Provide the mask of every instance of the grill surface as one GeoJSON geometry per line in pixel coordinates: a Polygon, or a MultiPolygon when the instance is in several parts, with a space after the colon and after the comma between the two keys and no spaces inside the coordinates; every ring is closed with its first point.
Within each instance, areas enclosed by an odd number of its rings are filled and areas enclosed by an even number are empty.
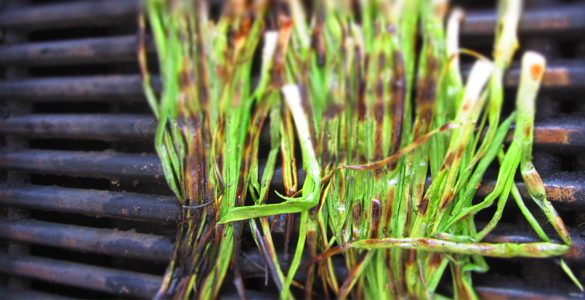
{"type": "MultiPolygon", "coordinates": [[[[172,245],[180,207],[166,185],[160,164],[152,145],[156,124],[144,99],[136,58],[136,18],[139,0],[64,1],[0,0],[0,27],[3,31],[0,55],[0,259],[0,297],[33,299],[86,298],[142,298],[152,296],[157,289],[172,252],[172,245]]],[[[585,31],[585,1],[527,1],[520,29],[521,50],[534,49],[544,53],[550,61],[538,105],[535,142],[535,162],[544,179],[549,196],[570,228],[575,244],[566,257],[581,282],[585,282],[585,179],[585,105],[580,99],[585,89],[585,41],[580,40],[585,31]]],[[[511,260],[489,259],[490,272],[473,277],[482,297],[529,298],[560,298],[583,297],[562,272],[553,259],[519,259],[511,260]]],[[[454,1],[468,12],[462,31],[462,45],[490,54],[496,20],[495,1],[454,1]]],[[[500,226],[487,238],[491,242],[527,242],[539,240],[510,200],[500,226]]],[[[250,296],[275,295],[272,286],[264,287],[261,255],[248,243],[241,258],[247,286],[255,287],[259,293],[250,296]]],[[[513,99],[520,72],[516,63],[504,78],[508,100],[513,99]]],[[[485,182],[477,193],[484,197],[494,186],[493,179],[485,182]]],[[[234,297],[227,280],[225,298],[234,297]]],[[[283,222],[277,222],[275,233],[284,232],[283,222]]],[[[528,197],[524,185],[519,185],[523,196],[528,197]]],[[[480,223],[490,219],[487,215],[478,217],[480,223]]],[[[156,54],[150,40],[149,53],[156,54]]],[[[508,101],[508,111],[513,109],[513,101],[508,101]]],[[[442,284],[447,292],[450,283],[442,284]]]]}

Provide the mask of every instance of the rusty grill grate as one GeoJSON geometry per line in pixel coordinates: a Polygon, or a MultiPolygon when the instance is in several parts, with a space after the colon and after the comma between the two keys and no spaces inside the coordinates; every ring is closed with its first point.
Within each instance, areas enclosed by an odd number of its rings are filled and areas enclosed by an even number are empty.
{"type": "MultiPolygon", "coordinates": [[[[161,167],[152,144],[156,123],[144,100],[136,59],[136,17],[140,0],[66,1],[0,0],[0,79],[0,298],[150,298],[157,290],[172,252],[172,245],[179,206],[166,185],[161,167]]],[[[571,229],[575,245],[566,257],[581,281],[585,282],[585,160],[585,104],[582,100],[585,84],[585,1],[528,0],[520,27],[521,48],[542,51],[548,57],[549,65],[538,105],[535,162],[543,177],[550,197],[571,229]]],[[[474,277],[482,297],[550,297],[569,298],[579,294],[552,259],[519,259],[511,260],[489,259],[491,271],[474,277]]],[[[460,1],[454,3],[464,7],[468,14],[462,30],[462,45],[490,54],[496,20],[495,1],[460,1]]],[[[516,208],[511,204],[499,227],[488,237],[490,241],[536,241],[535,237],[516,208]]],[[[273,288],[264,286],[263,272],[253,265],[263,262],[250,243],[247,256],[241,258],[248,286],[256,287],[266,297],[276,297],[273,288]]],[[[505,84],[511,99],[518,82],[519,72],[517,65],[506,75],[505,84]]],[[[480,188],[479,195],[486,195],[493,187],[493,182],[488,181],[480,188]]],[[[283,233],[282,225],[274,230],[283,233]]],[[[149,50],[154,54],[152,42],[149,50]]]]}

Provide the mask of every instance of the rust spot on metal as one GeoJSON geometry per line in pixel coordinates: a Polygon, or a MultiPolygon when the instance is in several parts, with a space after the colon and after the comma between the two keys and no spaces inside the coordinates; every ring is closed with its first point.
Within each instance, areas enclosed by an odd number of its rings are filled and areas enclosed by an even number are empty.
{"type": "Polygon", "coordinates": [[[569,203],[577,201],[577,197],[576,196],[579,188],[575,186],[566,186],[548,185],[544,188],[549,199],[554,201],[561,202],[569,203]]]}
{"type": "Polygon", "coordinates": [[[565,258],[572,260],[582,260],[585,255],[585,247],[582,246],[584,245],[578,245],[574,244],[570,249],[569,252],[564,255],[565,258]]]}
{"type": "Polygon", "coordinates": [[[535,143],[542,144],[569,144],[571,140],[571,135],[579,133],[578,130],[572,129],[566,129],[559,127],[535,127],[534,137],[535,143]]]}
{"type": "Polygon", "coordinates": [[[566,29],[571,27],[571,19],[567,17],[564,16],[562,17],[543,18],[540,22],[537,23],[539,29],[566,29]]]}
{"type": "MultiPolygon", "coordinates": [[[[544,68],[542,71],[544,74],[541,74],[542,78],[542,82],[543,86],[567,86],[571,84],[570,72],[567,68],[561,67],[556,68],[550,68],[544,73],[544,68]]],[[[534,79],[534,66],[531,73],[534,79]]]]}

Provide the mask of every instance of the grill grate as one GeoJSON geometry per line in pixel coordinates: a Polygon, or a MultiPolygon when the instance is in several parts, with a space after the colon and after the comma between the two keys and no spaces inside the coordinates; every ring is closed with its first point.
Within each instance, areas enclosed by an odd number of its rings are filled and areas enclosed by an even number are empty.
{"type": "MultiPolygon", "coordinates": [[[[157,289],[172,252],[172,243],[180,207],[166,186],[160,163],[152,146],[156,123],[145,102],[136,60],[136,18],[139,0],[49,1],[0,0],[4,7],[0,14],[0,27],[4,30],[3,43],[0,47],[0,137],[0,171],[0,247],[0,297],[21,298],[122,298],[151,297],[157,289]]],[[[585,264],[585,159],[585,105],[579,98],[585,89],[585,43],[579,39],[585,32],[585,1],[526,0],[528,6],[520,25],[520,40],[525,49],[536,49],[548,55],[549,67],[544,77],[535,132],[535,163],[543,176],[549,196],[571,229],[575,247],[565,256],[581,281],[585,283],[585,272],[577,267],[585,264]]],[[[488,259],[491,272],[475,276],[479,292],[483,297],[536,298],[558,297],[567,298],[577,291],[552,260],[517,259],[513,260],[488,259]]],[[[454,1],[467,9],[468,14],[462,30],[464,46],[490,53],[496,21],[495,1],[462,1],[454,1]]],[[[538,240],[511,204],[499,227],[488,238],[490,242],[529,242],[538,240]]],[[[275,292],[256,275],[261,272],[254,264],[262,264],[262,257],[249,246],[246,257],[241,258],[248,286],[256,285],[261,293],[275,292]]],[[[505,85],[511,98],[518,83],[519,71],[517,63],[505,76],[505,85]]],[[[494,181],[486,181],[477,193],[484,197],[493,189],[494,181]]],[[[284,222],[277,222],[275,232],[284,232],[284,222]]],[[[528,197],[524,186],[519,185],[523,196],[528,197]]],[[[154,46],[150,40],[150,53],[154,54],[154,46]]]]}

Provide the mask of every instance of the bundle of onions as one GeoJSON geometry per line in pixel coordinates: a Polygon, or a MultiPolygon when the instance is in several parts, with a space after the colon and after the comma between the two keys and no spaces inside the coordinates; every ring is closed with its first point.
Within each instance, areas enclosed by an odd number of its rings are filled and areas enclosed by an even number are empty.
{"type": "MultiPolygon", "coordinates": [[[[328,297],[381,299],[432,298],[447,267],[451,267],[455,298],[476,298],[470,273],[489,269],[482,256],[511,257],[548,257],[567,253],[572,243],[566,227],[546,197],[543,183],[531,162],[535,100],[545,67],[544,58],[535,52],[524,53],[515,113],[501,121],[503,97],[503,75],[517,48],[516,30],[521,11],[521,0],[502,0],[493,60],[458,46],[458,30],[462,12],[454,9],[445,25],[448,8],[445,0],[320,0],[307,7],[299,0],[227,0],[216,17],[206,1],[170,0],[146,0],[145,17],[156,40],[163,90],[159,96],[153,91],[143,41],[139,53],[147,98],[159,121],[155,144],[169,184],[184,208],[174,254],[158,298],[216,298],[230,268],[240,297],[247,297],[239,263],[243,225],[249,226],[255,243],[264,257],[272,280],[284,299],[293,298],[294,285],[303,289],[307,299],[317,294],[328,297]],[[543,242],[524,244],[488,244],[480,241],[497,225],[510,193],[543,242]],[[287,269],[280,263],[272,237],[269,216],[286,214],[287,229],[291,229],[295,213],[300,213],[300,228],[293,257],[287,269]],[[525,205],[513,178],[519,167],[528,190],[565,244],[553,243],[525,205]],[[472,201],[488,167],[499,159],[499,171],[495,190],[475,206],[472,201]],[[282,163],[285,195],[276,203],[268,203],[271,184],[279,158],[282,163]],[[478,233],[473,216],[497,200],[497,209],[491,221],[478,233]],[[459,68],[459,55],[471,55],[477,58],[464,84],[459,68]],[[265,126],[270,134],[270,146],[265,163],[260,164],[260,135],[265,126]],[[331,256],[343,254],[349,275],[341,282],[331,256]],[[296,162],[301,161],[307,178],[300,187],[296,162]],[[504,147],[504,140],[513,124],[517,125],[512,144],[504,147]],[[300,270],[307,271],[306,283],[295,282],[295,275],[300,270]],[[417,36],[421,36],[422,46],[417,52],[417,36]],[[301,150],[301,159],[297,155],[297,144],[301,150]],[[302,256],[308,260],[301,266],[302,256]]],[[[292,230],[286,230],[284,251],[286,257],[292,230]]],[[[566,264],[561,260],[562,269],[581,287],[566,264]]]]}

